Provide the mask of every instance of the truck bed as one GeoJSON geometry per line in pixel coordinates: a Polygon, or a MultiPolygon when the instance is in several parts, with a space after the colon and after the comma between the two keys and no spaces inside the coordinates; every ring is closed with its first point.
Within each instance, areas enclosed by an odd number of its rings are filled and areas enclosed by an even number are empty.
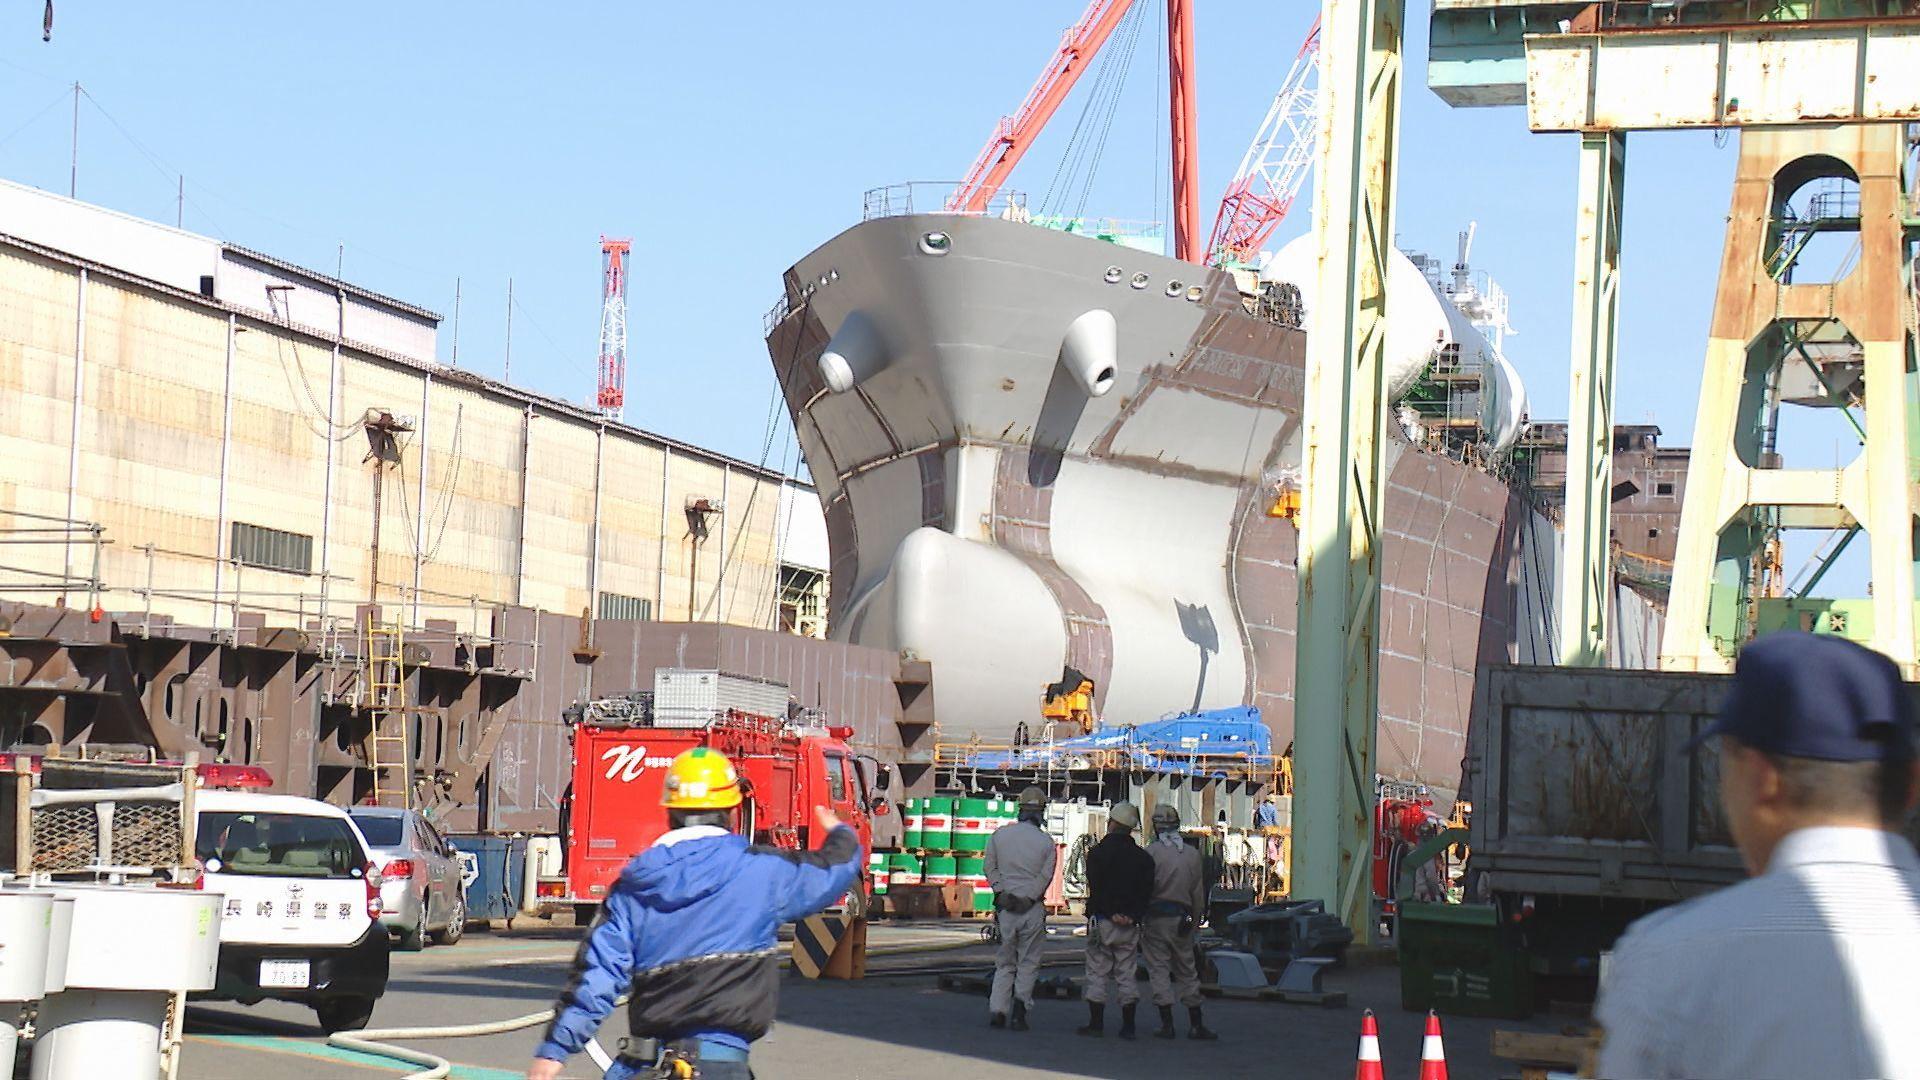
{"type": "Polygon", "coordinates": [[[1496,665],[1478,676],[1462,786],[1474,808],[1470,831],[1471,866],[1489,891],[1675,902],[1739,881],[1745,874],[1718,802],[1719,753],[1710,745],[1689,753],[1685,746],[1715,716],[1731,679],[1726,675],[1496,665]]]}

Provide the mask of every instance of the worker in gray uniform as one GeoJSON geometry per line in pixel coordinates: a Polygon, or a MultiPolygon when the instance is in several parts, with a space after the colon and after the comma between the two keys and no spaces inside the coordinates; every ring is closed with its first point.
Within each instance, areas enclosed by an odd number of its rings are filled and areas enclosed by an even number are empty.
{"type": "Polygon", "coordinates": [[[1053,839],[1044,829],[1046,803],[1043,791],[1030,785],[1019,796],[1017,821],[997,830],[990,838],[985,851],[985,875],[994,893],[996,920],[1000,941],[990,999],[990,1027],[1025,1031],[1044,941],[1046,913],[1043,900],[1056,868],[1056,847],[1053,839]]]}
{"type": "Polygon", "coordinates": [[[1207,889],[1203,861],[1198,850],[1185,842],[1181,834],[1179,813],[1173,806],[1162,804],[1154,809],[1151,819],[1156,839],[1146,848],[1155,865],[1152,897],[1148,905],[1144,949],[1153,999],[1162,1021],[1155,1037],[1166,1039],[1176,1038],[1172,1010],[1176,998],[1188,1007],[1190,1039],[1213,1040],[1218,1036],[1204,1025],[1194,949],[1194,933],[1205,912],[1207,889]]]}

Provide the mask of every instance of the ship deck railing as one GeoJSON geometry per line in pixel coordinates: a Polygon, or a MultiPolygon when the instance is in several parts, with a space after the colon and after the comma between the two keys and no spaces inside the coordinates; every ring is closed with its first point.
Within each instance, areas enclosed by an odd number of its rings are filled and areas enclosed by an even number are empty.
{"type": "Polygon", "coordinates": [[[1025,222],[1029,217],[1027,195],[1021,191],[1002,189],[994,193],[981,208],[972,210],[960,208],[955,201],[962,184],[955,181],[911,181],[873,188],[864,193],[862,221],[917,214],[956,214],[975,217],[991,217],[1025,222]]]}

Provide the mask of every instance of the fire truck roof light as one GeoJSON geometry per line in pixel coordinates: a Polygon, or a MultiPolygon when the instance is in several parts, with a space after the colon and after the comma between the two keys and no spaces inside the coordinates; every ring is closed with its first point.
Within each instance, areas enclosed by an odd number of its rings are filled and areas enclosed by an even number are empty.
{"type": "Polygon", "coordinates": [[[844,740],[852,737],[854,733],[854,729],[850,726],[830,726],[826,730],[831,737],[844,740]]]}

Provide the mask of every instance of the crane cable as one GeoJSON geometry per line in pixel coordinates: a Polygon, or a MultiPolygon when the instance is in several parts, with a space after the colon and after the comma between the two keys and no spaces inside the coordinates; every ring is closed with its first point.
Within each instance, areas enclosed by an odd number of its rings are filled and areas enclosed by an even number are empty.
{"type": "Polygon", "coordinates": [[[1127,35],[1127,43],[1101,52],[1091,89],[1083,103],[1067,145],[1041,200],[1040,213],[1058,212],[1064,214],[1067,202],[1074,197],[1074,187],[1079,186],[1077,216],[1084,211],[1087,195],[1104,149],[1106,131],[1110,130],[1121,92],[1125,84],[1144,19],[1145,5],[1136,5],[1126,17],[1131,24],[1121,31],[1127,35]]]}

